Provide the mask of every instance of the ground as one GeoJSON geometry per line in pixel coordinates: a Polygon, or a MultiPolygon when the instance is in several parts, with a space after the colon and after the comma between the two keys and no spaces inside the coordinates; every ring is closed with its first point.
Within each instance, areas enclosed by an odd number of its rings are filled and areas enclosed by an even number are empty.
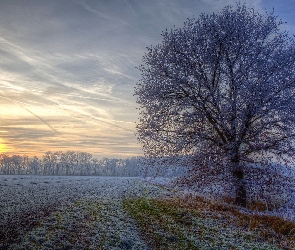
{"type": "Polygon", "coordinates": [[[279,218],[264,217],[243,213],[237,208],[229,204],[211,201],[194,194],[186,193],[138,178],[116,177],[85,177],[21,176],[14,176],[0,176],[0,249],[129,249],[141,250],[148,249],[292,249],[295,245],[295,224],[291,222],[282,220],[273,222],[279,218]],[[285,225],[277,228],[276,224],[285,225]]]}

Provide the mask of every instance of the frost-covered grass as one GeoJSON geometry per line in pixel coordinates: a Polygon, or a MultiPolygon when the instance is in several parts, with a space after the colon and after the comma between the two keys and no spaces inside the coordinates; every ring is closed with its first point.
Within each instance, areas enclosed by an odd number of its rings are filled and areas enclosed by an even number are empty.
{"type": "MultiPolygon", "coordinates": [[[[244,212],[258,215],[273,216],[281,218],[285,220],[289,220],[295,222],[295,168],[291,174],[293,182],[289,187],[289,191],[285,193],[285,197],[281,193],[277,193],[273,192],[268,195],[268,199],[262,198],[253,199],[247,202],[247,209],[242,209],[244,212]]],[[[210,183],[210,185],[202,185],[201,187],[181,186],[177,185],[177,178],[169,178],[156,177],[152,178],[146,178],[145,180],[149,182],[163,187],[172,188],[183,194],[192,195],[196,195],[206,197],[212,200],[217,200],[221,202],[225,202],[230,204],[234,204],[234,199],[224,192],[222,184],[214,182],[210,183]]],[[[247,194],[251,197],[251,192],[247,194]]]]}
{"type": "MultiPolygon", "coordinates": [[[[136,234],[136,229],[131,220],[122,209],[121,198],[128,195],[136,196],[148,191],[143,186],[148,186],[137,178],[103,177],[81,177],[17,176],[0,176],[0,249],[111,249],[119,246],[132,247],[127,249],[145,249],[144,244],[136,234]]],[[[155,188],[150,188],[148,193],[155,192],[155,188]]]]}
{"type": "Polygon", "coordinates": [[[295,249],[295,223],[281,220],[281,219],[269,217],[249,216],[244,215],[235,208],[229,206],[216,203],[212,203],[200,197],[194,197],[194,199],[183,199],[179,197],[175,197],[171,199],[158,199],[148,198],[128,199],[123,202],[126,209],[135,219],[141,229],[141,234],[151,249],[221,249],[291,249],[295,249]]]}
{"type": "MultiPolygon", "coordinates": [[[[277,233],[276,229],[264,230],[259,218],[250,216],[246,218],[230,209],[227,210],[204,200],[198,200],[200,206],[195,205],[192,199],[185,198],[182,192],[137,178],[121,177],[106,177],[70,176],[7,176],[0,176],[0,249],[127,249],[141,250],[148,249],[278,249],[278,242],[292,247],[294,243],[290,237],[295,231],[287,229],[289,235],[277,233]],[[246,227],[247,218],[251,220],[250,226],[246,227]],[[241,218],[237,225],[237,218],[241,218]]],[[[294,224],[286,224],[288,228],[294,224]]]]}
{"type": "Polygon", "coordinates": [[[146,249],[146,244],[139,238],[137,231],[131,218],[127,216],[123,209],[119,199],[104,198],[98,199],[82,199],[75,202],[65,209],[53,213],[45,220],[40,223],[40,225],[24,235],[20,243],[11,245],[9,249],[146,249]]]}
{"type": "Polygon", "coordinates": [[[155,197],[168,196],[169,191],[142,181],[138,178],[122,177],[103,177],[43,176],[26,176],[6,175],[0,177],[0,249],[146,249],[145,244],[138,235],[134,221],[125,211],[122,206],[122,198],[148,196],[155,197]]]}

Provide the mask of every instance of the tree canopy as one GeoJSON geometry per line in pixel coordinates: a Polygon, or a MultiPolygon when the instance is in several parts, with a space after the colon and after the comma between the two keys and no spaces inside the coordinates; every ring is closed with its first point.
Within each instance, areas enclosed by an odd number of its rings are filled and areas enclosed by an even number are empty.
{"type": "Polygon", "coordinates": [[[148,48],[143,58],[143,64],[139,66],[141,77],[134,91],[140,108],[140,121],[137,126],[137,134],[146,156],[152,158],[179,156],[190,156],[196,166],[216,166],[216,170],[223,172],[222,166],[231,168],[237,189],[242,186],[245,170],[244,165],[251,163],[293,163],[294,156],[295,100],[295,40],[282,28],[283,22],[272,13],[261,14],[243,4],[237,4],[237,7],[227,6],[219,13],[209,15],[203,14],[197,19],[187,19],[183,27],[162,32],[162,43],[148,48]]]}

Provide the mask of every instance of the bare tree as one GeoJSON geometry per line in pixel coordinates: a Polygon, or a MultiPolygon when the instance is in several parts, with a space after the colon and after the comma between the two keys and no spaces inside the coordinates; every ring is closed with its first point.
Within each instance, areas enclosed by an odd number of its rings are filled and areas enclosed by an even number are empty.
{"type": "Polygon", "coordinates": [[[283,164],[293,163],[294,156],[295,100],[295,42],[282,27],[283,22],[272,13],[259,14],[245,5],[237,4],[236,8],[227,5],[220,13],[209,15],[202,14],[198,19],[188,19],[182,28],[162,32],[163,40],[161,44],[149,47],[143,58],[143,65],[139,66],[141,78],[134,91],[140,108],[140,121],[137,126],[138,141],[142,144],[146,156],[150,159],[161,159],[165,162],[178,156],[187,159],[193,159],[194,165],[191,169],[209,168],[218,175],[229,172],[226,181],[232,182],[236,197],[235,203],[246,207],[245,173],[254,163],[266,168],[272,162],[283,164]]]}

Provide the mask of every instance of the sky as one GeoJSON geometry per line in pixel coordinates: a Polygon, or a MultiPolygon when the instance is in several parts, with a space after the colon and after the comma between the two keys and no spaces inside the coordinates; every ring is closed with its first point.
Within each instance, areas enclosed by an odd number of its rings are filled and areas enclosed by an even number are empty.
{"type": "MultiPolygon", "coordinates": [[[[0,0],[0,153],[40,156],[47,151],[66,151],[71,150],[88,152],[97,158],[109,157],[122,158],[142,155],[141,146],[136,142],[136,123],[139,119],[134,88],[140,78],[140,74],[136,67],[140,65],[147,47],[161,43],[161,31],[175,27],[182,27],[187,18],[197,17],[202,13],[220,12],[224,6],[229,4],[236,5],[237,0],[87,0],[0,0]]],[[[291,35],[295,35],[295,0],[247,0],[247,5],[260,12],[271,12],[274,7],[275,14],[288,23],[283,26],[291,35]]]]}

